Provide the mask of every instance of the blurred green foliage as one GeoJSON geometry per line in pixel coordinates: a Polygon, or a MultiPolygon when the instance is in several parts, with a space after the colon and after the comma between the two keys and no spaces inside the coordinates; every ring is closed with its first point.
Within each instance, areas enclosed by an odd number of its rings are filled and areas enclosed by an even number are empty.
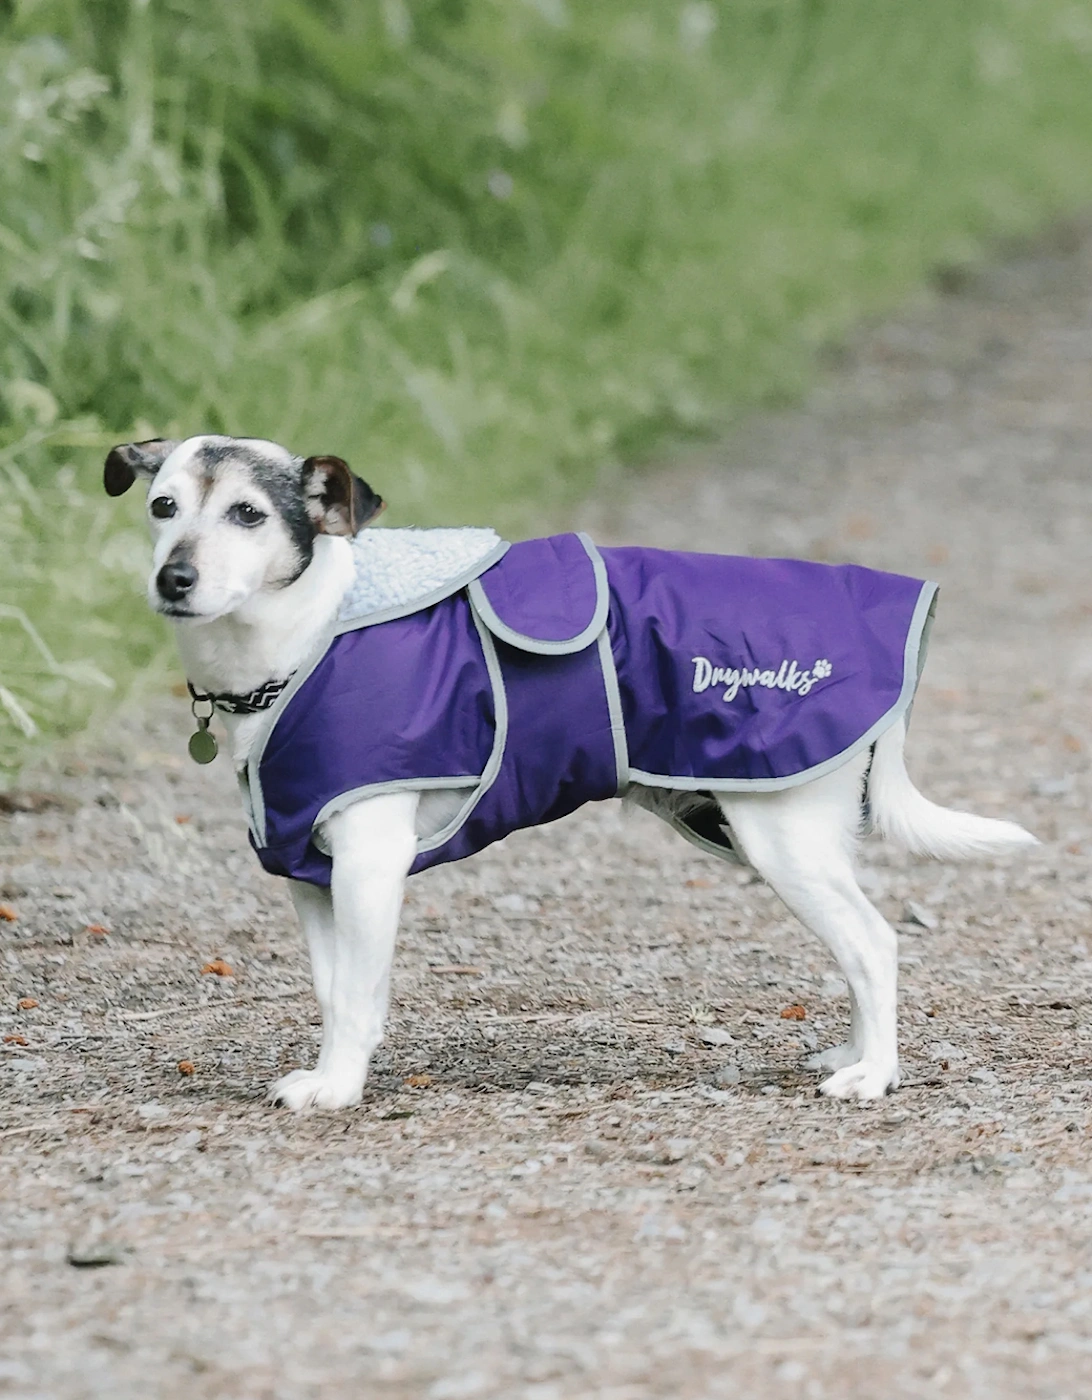
{"type": "Polygon", "coordinates": [[[1073,0],[595,0],[268,0],[264,5],[209,5],[197,0],[9,0],[0,11],[0,701],[0,768],[17,762],[35,730],[54,734],[83,723],[97,701],[158,663],[167,639],[141,601],[145,550],[138,501],[106,502],[97,483],[105,447],[130,436],[220,431],[272,437],[304,452],[339,452],[379,487],[403,522],[477,520],[517,531],[593,483],[603,462],[631,462],[671,436],[718,432],[739,407],[794,396],[806,383],[815,350],[861,316],[890,306],[938,265],[974,262],[990,238],[1027,230],[1092,196],[1092,2],[1073,0]]]}

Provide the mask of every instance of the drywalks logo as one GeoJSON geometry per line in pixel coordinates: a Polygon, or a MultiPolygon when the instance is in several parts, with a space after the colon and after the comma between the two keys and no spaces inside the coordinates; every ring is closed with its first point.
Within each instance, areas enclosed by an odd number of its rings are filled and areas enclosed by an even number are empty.
{"type": "Polygon", "coordinates": [[[722,698],[725,703],[730,703],[742,689],[757,687],[783,690],[805,697],[818,681],[828,678],[834,669],[828,659],[819,659],[808,669],[801,668],[796,660],[782,660],[778,669],[754,669],[715,665],[703,655],[691,658],[694,667],[693,692],[700,693],[718,686],[724,686],[722,698]]]}

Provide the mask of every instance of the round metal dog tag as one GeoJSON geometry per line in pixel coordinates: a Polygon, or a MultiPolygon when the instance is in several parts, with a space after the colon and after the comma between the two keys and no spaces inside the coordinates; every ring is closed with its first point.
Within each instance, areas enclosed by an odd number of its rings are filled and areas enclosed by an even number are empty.
{"type": "Polygon", "coordinates": [[[191,758],[196,762],[203,765],[211,762],[216,758],[218,751],[217,741],[207,728],[199,728],[189,739],[188,748],[191,758]]]}

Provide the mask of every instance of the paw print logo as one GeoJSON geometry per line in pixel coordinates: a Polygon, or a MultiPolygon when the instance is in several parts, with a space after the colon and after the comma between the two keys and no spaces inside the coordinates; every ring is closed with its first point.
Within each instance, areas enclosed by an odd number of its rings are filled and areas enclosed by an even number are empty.
{"type": "Polygon", "coordinates": [[[833,669],[831,663],[826,659],[818,659],[813,666],[813,674],[816,679],[825,679],[831,675],[833,669]]]}

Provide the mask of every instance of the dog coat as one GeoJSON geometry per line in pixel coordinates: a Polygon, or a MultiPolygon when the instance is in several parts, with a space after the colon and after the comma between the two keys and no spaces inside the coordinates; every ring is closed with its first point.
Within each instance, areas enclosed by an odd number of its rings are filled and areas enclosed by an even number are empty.
{"type": "Polygon", "coordinates": [[[714,793],[787,789],[831,771],[867,747],[912,705],[936,591],[934,584],[855,566],[627,548],[597,548],[584,535],[566,534],[507,545],[488,532],[384,530],[358,536],[358,579],[336,625],[266,714],[241,781],[254,847],[268,872],[328,886],[332,867],[321,830],[328,817],[361,798],[391,791],[458,788],[465,798],[444,830],[420,840],[411,873],[475,853],[514,830],[555,820],[588,802],[618,796],[632,784],[694,793],[683,817],[666,817],[682,834],[713,854],[734,855],[714,793]],[[408,597],[377,590],[371,564],[439,536],[463,537],[463,547],[417,589],[392,581],[408,597]]]}

